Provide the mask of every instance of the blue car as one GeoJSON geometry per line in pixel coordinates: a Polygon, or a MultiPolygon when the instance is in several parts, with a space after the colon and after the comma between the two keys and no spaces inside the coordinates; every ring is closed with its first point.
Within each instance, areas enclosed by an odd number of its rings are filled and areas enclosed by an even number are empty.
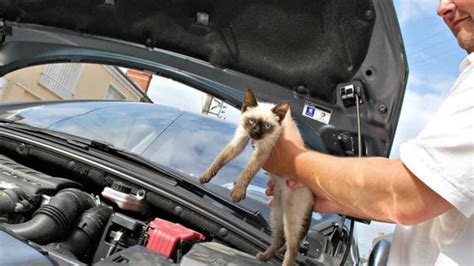
{"type": "MultiPolygon", "coordinates": [[[[252,153],[251,146],[222,169],[210,184],[201,185],[198,179],[234,134],[236,124],[152,102],[145,92],[130,93],[138,102],[111,100],[74,100],[66,87],[79,81],[70,73],[83,71],[76,64],[100,64],[117,66],[106,68],[107,73],[135,88],[136,84],[120,74],[120,68],[128,68],[178,81],[237,108],[241,108],[244,90],[251,88],[259,100],[273,102],[289,101],[292,113],[306,145],[315,150],[337,156],[388,156],[394,139],[408,76],[406,57],[392,0],[322,1],[158,1],[154,0],[40,1],[0,1],[0,89],[0,98],[4,94],[9,74],[32,67],[43,77],[38,86],[55,88],[50,94],[63,99],[56,101],[22,101],[0,104],[0,264],[82,265],[87,264],[106,265],[120,263],[139,265],[275,265],[282,263],[283,250],[268,262],[256,260],[255,254],[266,249],[271,243],[270,209],[265,191],[267,176],[261,169],[250,184],[245,200],[235,204],[230,198],[230,189],[252,153]],[[73,62],[58,73],[59,66],[39,71],[37,65],[73,62]]],[[[297,263],[301,265],[362,265],[353,228],[355,218],[314,212],[308,234],[300,247],[297,263]]],[[[25,99],[44,96],[27,88],[33,81],[27,76],[14,87],[25,92],[25,99]]],[[[108,91],[100,96],[109,99],[127,99],[111,82],[108,91]]],[[[91,94],[99,94],[94,86],[100,80],[91,75],[85,86],[91,94]]]]}

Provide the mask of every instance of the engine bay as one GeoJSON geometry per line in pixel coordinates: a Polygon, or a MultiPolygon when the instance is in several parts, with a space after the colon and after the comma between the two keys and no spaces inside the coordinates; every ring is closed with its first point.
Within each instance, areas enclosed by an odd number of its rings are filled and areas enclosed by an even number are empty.
{"type": "MultiPolygon", "coordinates": [[[[238,205],[228,206],[225,199],[217,200],[185,182],[181,184],[164,171],[156,171],[125,157],[113,156],[98,149],[69,144],[74,141],[34,136],[17,131],[12,134],[3,128],[0,132],[0,264],[83,265],[96,264],[101,265],[118,263],[144,265],[202,265],[213,264],[256,265],[281,263],[284,249],[268,262],[257,260],[254,255],[271,244],[271,236],[264,225],[255,220],[257,214],[238,205]]],[[[348,242],[348,233],[338,215],[325,219],[311,227],[301,246],[297,262],[304,265],[339,265],[344,250],[348,242]]]]}
{"type": "MultiPolygon", "coordinates": [[[[262,264],[255,257],[231,247],[214,237],[212,233],[186,224],[186,222],[156,209],[148,199],[153,198],[150,192],[109,176],[102,178],[103,187],[91,185],[91,180],[84,179],[84,184],[75,180],[52,176],[24,165],[0,153],[0,245],[7,256],[0,256],[0,264],[31,264],[68,265],[124,263],[142,265],[192,265],[213,263],[262,264]]],[[[21,152],[26,146],[19,144],[16,150],[21,152]]],[[[70,169],[77,166],[70,161],[67,165],[70,169]]]]}

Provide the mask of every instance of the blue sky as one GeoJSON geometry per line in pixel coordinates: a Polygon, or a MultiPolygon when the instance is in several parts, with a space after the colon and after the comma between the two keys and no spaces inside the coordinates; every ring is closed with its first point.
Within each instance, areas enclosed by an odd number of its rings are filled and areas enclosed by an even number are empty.
{"type": "MultiPolygon", "coordinates": [[[[391,154],[391,158],[397,158],[399,154],[399,144],[417,135],[424,126],[431,115],[435,112],[459,73],[459,64],[467,54],[459,48],[456,41],[441,19],[436,14],[438,0],[394,0],[405,45],[410,71],[408,83],[398,127],[391,154]]],[[[199,112],[201,108],[203,97],[202,93],[192,90],[185,86],[170,80],[154,79],[151,85],[150,97],[156,97],[158,103],[180,106],[184,109],[199,112]],[[183,104],[183,99],[194,99],[192,100],[183,104]]],[[[390,233],[395,229],[393,225],[375,222],[368,226],[360,223],[357,227],[357,236],[359,240],[359,247],[362,255],[367,255],[371,246],[371,241],[380,232],[390,233]]],[[[238,121],[239,112],[227,111],[227,120],[238,121]]]]}
{"type": "Polygon", "coordinates": [[[398,157],[398,144],[415,136],[423,128],[428,118],[437,108],[459,73],[459,64],[467,54],[459,48],[454,37],[442,20],[436,14],[438,0],[395,0],[394,2],[399,19],[406,50],[410,71],[407,89],[391,157],[398,157]]]}

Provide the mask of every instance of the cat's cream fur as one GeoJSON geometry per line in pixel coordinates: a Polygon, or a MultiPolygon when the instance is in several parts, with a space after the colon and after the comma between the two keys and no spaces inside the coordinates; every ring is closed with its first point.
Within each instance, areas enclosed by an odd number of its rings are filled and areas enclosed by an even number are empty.
{"type": "MultiPolygon", "coordinates": [[[[216,175],[220,168],[233,159],[242,152],[249,140],[253,142],[254,151],[249,162],[237,180],[231,192],[232,201],[239,201],[245,198],[247,186],[269,157],[273,147],[278,139],[287,120],[292,118],[286,115],[289,108],[289,103],[281,103],[277,105],[270,103],[258,102],[251,91],[247,90],[245,94],[242,108],[241,121],[232,139],[217,157],[206,172],[200,178],[200,183],[207,183],[216,175]],[[255,123],[251,123],[252,119],[255,123]]],[[[291,189],[287,187],[285,177],[279,177],[269,173],[270,178],[274,185],[273,193],[272,214],[273,242],[265,252],[260,252],[256,255],[258,259],[268,260],[286,243],[286,251],[283,265],[294,265],[301,241],[306,234],[311,218],[312,209],[314,202],[314,194],[306,187],[291,189]]]]}

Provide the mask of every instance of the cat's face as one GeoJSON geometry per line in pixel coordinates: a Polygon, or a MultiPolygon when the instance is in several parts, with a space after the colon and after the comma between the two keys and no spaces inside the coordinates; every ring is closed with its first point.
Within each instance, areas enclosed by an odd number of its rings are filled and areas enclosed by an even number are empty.
{"type": "Polygon", "coordinates": [[[250,136],[254,140],[259,140],[280,132],[282,122],[289,108],[289,102],[284,102],[276,105],[268,103],[257,102],[255,96],[251,90],[247,90],[245,93],[242,109],[241,123],[250,136]]]}

